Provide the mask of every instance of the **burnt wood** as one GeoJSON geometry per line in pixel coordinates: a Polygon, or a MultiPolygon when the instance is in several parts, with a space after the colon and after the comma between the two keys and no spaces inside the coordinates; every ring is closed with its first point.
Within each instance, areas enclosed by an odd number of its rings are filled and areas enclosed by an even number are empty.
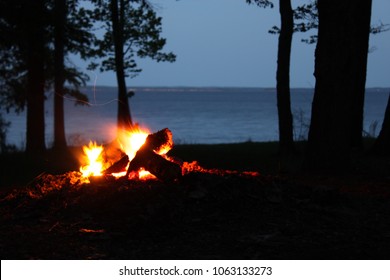
{"type": "Polygon", "coordinates": [[[122,172],[126,171],[126,168],[129,163],[129,157],[126,155],[124,155],[121,159],[116,162],[111,166],[105,170],[104,169],[103,174],[109,174],[122,172]]]}
{"type": "Polygon", "coordinates": [[[165,152],[169,151],[173,147],[172,135],[171,131],[167,128],[164,129],[152,134],[149,134],[144,144],[137,152],[134,158],[130,163],[127,173],[127,178],[131,172],[137,171],[142,168],[148,171],[159,179],[163,181],[174,181],[182,176],[182,171],[180,165],[168,160],[164,156],[157,154],[165,150],[165,152]]]}
{"type": "Polygon", "coordinates": [[[181,167],[177,164],[168,160],[162,156],[158,154],[153,151],[146,149],[142,149],[144,150],[139,150],[134,158],[130,163],[129,168],[127,172],[127,176],[134,171],[138,171],[141,167],[148,171],[159,179],[166,182],[173,181],[181,177],[182,173],[181,167]]]}
{"type": "Polygon", "coordinates": [[[173,147],[172,132],[167,128],[165,128],[155,133],[149,134],[145,141],[144,145],[139,149],[146,149],[154,151],[159,154],[164,148],[168,151],[173,147]]]}

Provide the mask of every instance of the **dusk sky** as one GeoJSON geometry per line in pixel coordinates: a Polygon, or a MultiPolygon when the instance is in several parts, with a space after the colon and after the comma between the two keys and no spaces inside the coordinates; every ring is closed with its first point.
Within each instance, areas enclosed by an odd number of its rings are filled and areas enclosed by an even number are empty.
{"type": "MultiPolygon", "coordinates": [[[[271,9],[265,9],[252,5],[247,5],[244,0],[150,0],[156,7],[158,14],[163,17],[163,36],[168,40],[164,51],[173,51],[177,56],[177,61],[173,63],[158,63],[148,60],[138,60],[138,64],[144,71],[136,78],[127,80],[128,87],[140,86],[208,86],[247,87],[275,87],[275,80],[278,36],[269,34],[268,30],[275,25],[280,25],[280,19],[278,5],[271,9]]],[[[366,87],[390,87],[390,31],[377,35],[372,35],[370,39],[370,46],[373,50],[369,55],[367,79],[366,87]]],[[[294,34],[291,67],[291,87],[314,87],[315,81],[313,76],[314,62],[314,51],[315,45],[308,45],[301,42],[301,38],[307,38],[309,33],[294,34]]],[[[372,24],[390,23],[390,0],[373,0],[372,24]]],[[[90,84],[116,86],[116,82],[114,73],[89,72],[91,79],[90,84]]],[[[307,1],[301,0],[292,0],[293,8],[307,1]]],[[[83,70],[83,64],[74,60],[83,70]]]]}

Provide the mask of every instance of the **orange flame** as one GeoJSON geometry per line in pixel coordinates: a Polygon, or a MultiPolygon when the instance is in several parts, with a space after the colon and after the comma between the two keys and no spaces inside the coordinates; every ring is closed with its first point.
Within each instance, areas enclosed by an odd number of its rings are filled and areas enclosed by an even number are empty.
{"type": "MultiPolygon", "coordinates": [[[[104,160],[103,155],[104,147],[98,145],[94,142],[91,141],[88,146],[83,146],[84,157],[83,158],[83,166],[79,168],[83,177],[87,178],[91,176],[102,176],[104,170],[108,167],[109,163],[104,160]]],[[[140,129],[139,127],[135,127],[130,131],[120,131],[118,134],[118,142],[121,150],[128,155],[130,161],[134,158],[137,152],[144,143],[149,133],[146,129],[140,129]]],[[[144,170],[140,170],[137,174],[138,178],[150,178],[155,176],[144,170]]],[[[120,177],[126,175],[126,172],[117,173],[111,174],[115,177],[120,177]]]]}
{"type": "Polygon", "coordinates": [[[88,146],[83,146],[83,151],[85,155],[85,157],[86,165],[80,167],[80,173],[81,171],[83,177],[96,176],[100,176],[102,175],[103,167],[103,157],[102,159],[103,146],[98,145],[94,142],[90,141],[88,146]]]}
{"type": "Polygon", "coordinates": [[[130,131],[121,131],[118,136],[118,140],[120,144],[121,148],[128,156],[130,161],[134,158],[137,152],[143,144],[144,144],[149,133],[147,130],[143,130],[138,127],[135,128],[134,128],[130,131]]]}

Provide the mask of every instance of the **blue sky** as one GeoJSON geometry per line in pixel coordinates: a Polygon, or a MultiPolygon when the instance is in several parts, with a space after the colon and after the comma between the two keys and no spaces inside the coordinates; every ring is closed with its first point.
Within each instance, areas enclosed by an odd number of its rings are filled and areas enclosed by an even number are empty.
{"type": "MultiPolygon", "coordinates": [[[[278,37],[267,32],[274,25],[279,25],[280,19],[277,5],[272,9],[265,9],[247,5],[244,0],[150,0],[156,7],[158,14],[163,17],[163,35],[167,40],[165,50],[174,52],[177,56],[177,61],[173,63],[159,63],[146,59],[137,61],[139,65],[143,70],[138,77],[127,80],[128,87],[137,86],[207,86],[262,87],[275,87],[277,47],[278,37]]],[[[370,46],[376,50],[369,54],[367,81],[367,87],[390,87],[390,32],[370,36],[370,46]]],[[[309,36],[306,34],[294,34],[291,65],[291,87],[314,87],[315,81],[313,76],[314,62],[314,45],[307,45],[301,42],[301,38],[309,36]]],[[[390,23],[390,0],[373,0],[372,23],[390,23]]],[[[90,84],[115,86],[116,82],[114,73],[89,72],[91,79],[90,84]]],[[[292,0],[293,7],[306,2],[303,0],[292,0]]],[[[75,62],[83,69],[83,63],[75,62]]]]}

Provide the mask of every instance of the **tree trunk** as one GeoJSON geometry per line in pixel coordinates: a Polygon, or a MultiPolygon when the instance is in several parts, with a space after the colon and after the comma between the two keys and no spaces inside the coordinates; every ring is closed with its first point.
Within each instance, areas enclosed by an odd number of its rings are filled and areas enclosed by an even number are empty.
{"type": "Polygon", "coordinates": [[[312,107],[312,115],[304,168],[316,172],[341,172],[348,168],[350,163],[350,157],[351,143],[355,136],[357,124],[362,120],[362,109],[360,110],[362,99],[361,92],[357,92],[364,81],[360,80],[365,76],[365,67],[358,64],[367,58],[367,54],[360,53],[368,44],[369,24],[366,19],[371,12],[371,0],[354,1],[350,0],[318,0],[319,21],[318,40],[315,55],[315,74],[316,79],[315,92],[312,107]],[[367,24],[368,28],[362,29],[361,19],[367,24]],[[361,18],[364,13],[365,19],[361,18]]]}
{"type": "Polygon", "coordinates": [[[390,93],[387,105],[383,122],[381,130],[379,135],[374,144],[373,148],[373,152],[379,155],[386,155],[386,156],[390,155],[390,93]]]}
{"type": "Polygon", "coordinates": [[[115,0],[111,0],[111,14],[113,33],[114,38],[115,60],[116,73],[118,88],[118,110],[117,121],[118,129],[122,129],[129,130],[132,126],[132,122],[129,105],[127,91],[125,76],[124,61],[124,41],[123,37],[124,23],[124,12],[125,4],[123,0],[115,0]]]}
{"type": "Polygon", "coordinates": [[[28,78],[27,93],[27,118],[26,141],[26,153],[35,154],[39,155],[45,151],[45,134],[44,111],[44,85],[45,81],[44,74],[44,52],[45,48],[43,16],[44,18],[44,5],[42,0],[35,0],[33,1],[26,1],[26,7],[29,11],[26,21],[27,24],[26,29],[28,46],[27,47],[27,74],[28,78]]]}
{"type": "Polygon", "coordinates": [[[276,77],[277,81],[277,102],[279,122],[279,150],[280,154],[284,155],[292,153],[294,151],[293,132],[293,122],[291,110],[290,93],[290,61],[293,30],[293,13],[290,0],[279,0],[281,20],[281,28],[279,36],[278,50],[277,71],[276,77]]]}
{"type": "Polygon", "coordinates": [[[353,46],[355,46],[350,48],[351,56],[355,58],[352,67],[353,70],[352,75],[352,79],[355,81],[354,86],[350,88],[351,93],[354,101],[352,105],[351,116],[351,147],[356,148],[361,148],[363,144],[362,140],[365,94],[366,78],[369,44],[371,17],[371,12],[372,0],[365,0],[363,1],[353,1],[352,8],[353,12],[358,20],[355,20],[354,25],[355,30],[354,33],[355,36],[353,46]]]}
{"type": "Polygon", "coordinates": [[[55,89],[54,102],[54,148],[59,149],[65,149],[67,146],[65,136],[64,109],[64,56],[65,36],[66,14],[66,0],[55,0],[55,55],[54,65],[55,70],[54,85],[55,89]]]}

